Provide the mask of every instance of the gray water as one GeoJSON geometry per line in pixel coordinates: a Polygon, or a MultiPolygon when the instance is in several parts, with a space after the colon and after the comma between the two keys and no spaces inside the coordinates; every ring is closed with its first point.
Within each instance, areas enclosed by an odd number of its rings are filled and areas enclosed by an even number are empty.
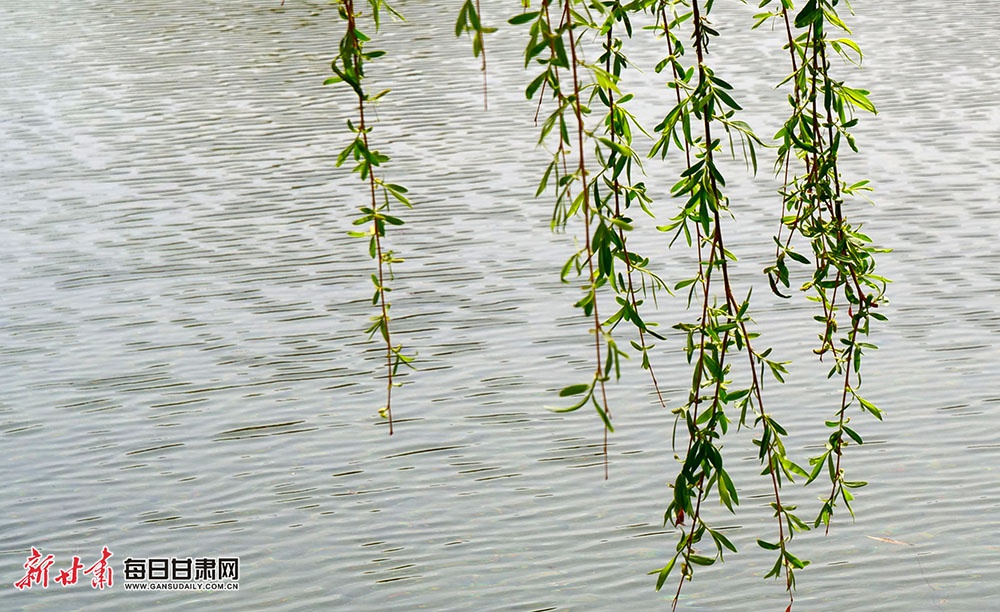
{"type": "MultiPolygon", "coordinates": [[[[364,188],[334,162],[354,107],[343,89],[321,87],[339,36],[335,7],[315,1],[51,2],[0,5],[0,450],[0,585],[2,609],[108,609],[565,610],[664,610],[672,593],[655,593],[650,572],[670,558],[676,535],[661,526],[675,464],[670,446],[671,420],[634,364],[611,390],[617,429],[611,440],[611,479],[602,480],[600,424],[593,413],[554,415],[555,390],[589,377],[587,323],[572,307],[579,289],[558,282],[558,268],[573,249],[573,233],[551,234],[548,202],[532,198],[546,155],[531,148],[535,137],[515,29],[506,26],[488,40],[490,111],[483,112],[477,61],[451,33],[456,4],[400,2],[408,23],[387,25],[375,45],[390,52],[369,75],[394,91],[380,107],[373,139],[392,158],[388,178],[409,187],[416,205],[390,240],[402,257],[392,295],[396,338],[420,358],[395,395],[396,436],[376,414],[383,401],[382,351],[362,334],[371,310],[365,245],[345,236],[364,188]],[[125,557],[240,557],[239,592],[125,592],[119,569],[125,557]],[[16,591],[31,546],[66,566],[74,554],[91,564],[105,545],[113,552],[116,586],[103,592],[81,584],[16,591]]],[[[868,443],[847,456],[848,477],[872,482],[858,494],[856,523],[841,515],[830,534],[800,534],[793,550],[814,563],[800,574],[795,610],[999,610],[1000,505],[997,366],[1000,209],[995,187],[1000,159],[1000,45],[989,26],[1000,18],[999,5],[978,2],[974,13],[932,0],[855,2],[866,67],[849,81],[872,90],[881,115],[861,118],[858,155],[847,170],[874,182],[877,205],[848,213],[893,252],[879,259],[891,285],[890,323],[878,326],[865,380],[868,397],[888,412],[886,423],[856,419],[868,443]]],[[[772,410],[793,433],[792,452],[802,460],[822,446],[822,421],[835,411],[836,391],[809,357],[816,332],[805,300],[775,301],[761,276],[778,203],[767,196],[767,171],[752,181],[734,164],[731,195],[740,225],[731,227],[735,280],[744,291],[754,285],[762,340],[793,362],[791,384],[768,388],[772,410]]],[[[786,602],[781,583],[761,580],[772,562],[753,542],[772,535],[766,491],[747,435],[728,447],[744,498],[738,516],[711,510],[741,551],[684,587],[684,610],[780,610],[786,602]]],[[[746,33],[752,10],[735,5],[717,8],[724,37],[712,50],[747,107],[782,102],[770,85],[781,79],[780,32],[746,33]],[[768,82],[752,70],[776,60],[768,82]]],[[[671,407],[683,401],[688,374],[677,337],[657,346],[654,363],[671,407]]],[[[682,279],[691,256],[652,232],[639,240],[671,282],[682,279]]],[[[676,162],[650,165],[650,184],[663,190],[677,173],[676,162]]],[[[665,298],[655,318],[668,325],[685,317],[680,299],[665,298]]],[[[810,515],[822,490],[788,491],[810,515]]],[[[746,114],[762,134],[774,133],[774,115],[746,114]]],[[[663,80],[649,71],[633,88],[659,92],[663,80]]],[[[651,104],[635,110],[650,121],[663,111],[651,104]]],[[[662,50],[650,45],[636,60],[653,61],[662,50]]]]}

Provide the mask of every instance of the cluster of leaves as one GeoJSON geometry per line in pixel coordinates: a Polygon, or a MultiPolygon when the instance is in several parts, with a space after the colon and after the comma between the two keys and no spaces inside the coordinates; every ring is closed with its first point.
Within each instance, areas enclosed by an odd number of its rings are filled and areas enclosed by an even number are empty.
{"type": "Polygon", "coordinates": [[[528,99],[538,97],[537,122],[547,93],[553,108],[540,124],[539,143],[548,147],[553,155],[543,174],[536,195],[544,193],[550,185],[555,189],[552,229],[564,229],[571,219],[583,217],[584,244],[566,260],[560,276],[565,283],[575,274],[585,279],[577,305],[592,322],[594,338],[594,375],[588,383],[570,385],[560,392],[561,397],[579,396],[573,404],[558,411],[574,411],[590,404],[603,420],[605,437],[604,454],[607,469],[607,433],[613,430],[605,383],[613,376],[620,377],[621,359],[627,356],[612,333],[623,320],[637,329],[637,339],[630,342],[641,355],[641,367],[649,372],[658,397],[664,403],[649,356],[649,337],[663,339],[639,312],[646,298],[667,286],[650,268],[650,259],[629,246],[628,234],[634,229],[633,209],[652,216],[644,182],[634,179],[634,171],[642,172],[642,157],[633,146],[634,133],[646,133],[625,106],[634,96],[622,93],[619,87],[623,71],[631,67],[618,32],[632,37],[631,14],[639,4],[616,1],[588,3],[561,2],[556,13],[551,2],[543,1],[538,11],[528,11],[509,19],[513,25],[529,24],[529,39],[525,53],[525,66],[537,65],[540,70],[525,89],[528,99]],[[600,317],[598,296],[606,291],[612,292],[616,311],[607,318],[600,317]],[[596,61],[588,61],[584,41],[592,38],[602,42],[596,61]],[[600,120],[592,125],[586,119],[601,107],[600,120]]]}
{"type": "Polygon", "coordinates": [[[708,48],[719,34],[710,21],[713,0],[652,0],[587,2],[582,0],[543,0],[537,11],[526,11],[509,22],[530,25],[524,64],[542,67],[525,89],[529,99],[548,91],[555,108],[541,124],[540,141],[553,153],[540,182],[538,196],[555,182],[554,228],[563,228],[572,218],[583,217],[584,244],[563,266],[563,280],[573,271],[585,276],[584,297],[576,303],[592,320],[596,343],[594,380],[564,388],[559,395],[581,397],[567,411],[593,405],[605,424],[605,435],[612,430],[605,383],[625,355],[610,333],[620,321],[630,321],[638,330],[642,366],[651,371],[646,333],[661,339],[643,320],[633,272],[642,279],[642,290],[666,288],[643,257],[628,248],[627,234],[635,227],[628,208],[636,202],[651,217],[653,197],[632,171],[642,171],[642,161],[634,146],[633,133],[647,133],[624,106],[633,96],[620,90],[622,71],[630,67],[618,30],[632,38],[631,16],[645,11],[657,17],[654,29],[667,43],[668,55],[655,68],[668,71],[676,103],[656,126],[650,157],[665,157],[672,148],[684,153],[685,167],[669,195],[682,203],[679,213],[658,229],[684,241],[698,253],[696,275],[676,284],[674,291],[687,290],[689,308],[697,304],[698,319],[674,326],[685,336],[686,355],[693,369],[687,401],[673,411],[686,428],[687,444],[664,518],[680,530],[676,553],[656,572],[658,590],[676,568],[680,574],[673,605],[697,566],[713,564],[736,546],[703,518],[703,503],[713,497],[732,512],[739,503],[738,491],[723,461],[722,442],[734,421],[738,428],[752,428],[762,473],[770,482],[777,537],[757,540],[760,547],[777,553],[768,577],[784,577],[791,607],[796,571],[809,564],[789,550],[794,534],[811,529],[793,506],[782,501],[782,486],[798,477],[812,483],[826,465],[834,487],[812,525],[828,524],[838,498],[850,508],[850,490],[865,483],[845,481],[839,460],[848,441],[862,441],[845,414],[851,400],[878,417],[880,411],[856,393],[862,351],[875,347],[861,338],[868,335],[870,318],[884,318],[872,309],[884,300],[885,279],[873,274],[875,248],[868,237],[842,219],[842,198],[864,189],[866,181],[846,186],[835,164],[840,141],[857,150],[848,130],[856,124],[848,109],[874,110],[864,90],[850,88],[830,77],[826,46],[850,60],[853,51],[860,60],[860,48],[848,38],[825,39],[822,23],[847,30],[834,8],[840,0],[811,0],[791,19],[792,2],[786,0],[769,16],[786,20],[793,63],[793,114],[777,137],[778,168],[787,170],[781,195],[788,236],[774,238],[779,247],[775,265],[767,268],[772,288],[790,283],[785,259],[810,262],[792,248],[792,233],[811,240],[817,263],[813,280],[804,287],[822,307],[825,331],[822,351],[836,356],[830,373],[844,376],[844,395],[824,454],[811,458],[808,471],[793,461],[783,443],[788,433],[764,404],[764,373],[784,383],[785,364],[771,357],[772,349],[756,349],[758,334],[751,329],[750,292],[740,300],[730,279],[729,264],[737,257],[725,247],[723,219],[733,217],[718,159],[728,140],[728,153],[736,156],[736,143],[749,169],[757,170],[757,149],[766,145],[736,113],[742,110],[732,86],[708,64],[708,48]],[[851,329],[835,348],[837,295],[850,302],[851,329]],[[599,289],[612,291],[618,311],[606,320],[597,315],[599,289]],[[734,352],[745,354],[745,385],[733,387],[734,352]],[[788,180],[787,169],[793,157],[805,160],[806,172],[788,180]],[[601,40],[597,62],[589,61],[583,40],[601,40]],[[599,122],[586,122],[597,100],[606,111],[599,122]],[[695,59],[691,61],[680,32],[686,28],[695,59]],[[698,546],[710,536],[715,553],[709,556],[698,546]],[[585,156],[585,142],[594,147],[592,155],[585,156]]]}
{"type": "Polygon", "coordinates": [[[750,291],[744,300],[738,299],[729,275],[729,263],[737,257],[725,247],[723,217],[732,215],[718,156],[723,153],[722,140],[712,135],[722,129],[728,136],[731,153],[735,153],[733,135],[739,139],[747,164],[756,169],[756,147],[763,144],[746,123],[735,118],[740,109],[731,85],[713,71],[707,60],[709,44],[718,34],[709,20],[711,2],[702,5],[696,0],[686,7],[660,7],[659,22],[670,53],[658,66],[659,71],[669,66],[677,103],[655,128],[660,135],[651,153],[665,156],[672,145],[685,151],[686,166],[670,193],[683,202],[681,211],[659,230],[673,234],[672,242],[683,236],[688,246],[695,246],[700,260],[696,275],[677,284],[675,290],[688,289],[688,306],[698,300],[700,315],[696,321],[674,326],[686,336],[686,356],[694,368],[687,402],[674,411],[686,426],[689,444],[673,486],[673,495],[664,519],[680,529],[675,555],[657,573],[657,589],[661,588],[674,569],[679,567],[680,577],[673,602],[676,607],[683,584],[693,576],[696,567],[722,561],[725,550],[737,551],[731,541],[705,521],[703,503],[713,495],[732,512],[739,503],[738,491],[723,462],[722,442],[735,418],[738,428],[753,427],[759,460],[772,486],[772,507],[777,523],[777,542],[757,540],[762,547],[779,552],[769,576],[784,576],[791,597],[795,570],[807,565],[788,549],[794,533],[807,527],[794,513],[795,507],[781,502],[782,485],[805,472],[788,457],[783,440],[788,433],[765,407],[763,373],[766,368],[778,382],[784,382],[785,364],[770,358],[771,348],[760,351],[753,348],[759,335],[748,327],[753,321],[749,314],[750,291]],[[746,354],[749,386],[732,389],[733,352],[746,354]],[[676,33],[685,22],[691,23],[695,65],[685,66],[685,47],[676,33]],[[696,547],[709,535],[716,553],[709,557],[696,547]]]}
{"type": "MultiPolygon", "coordinates": [[[[883,251],[845,217],[844,208],[867,188],[867,180],[848,185],[838,169],[842,143],[858,151],[849,130],[857,123],[854,110],[875,111],[866,91],[833,79],[828,54],[860,64],[861,48],[847,37],[831,38],[826,32],[850,33],[836,10],[840,0],[809,0],[797,12],[791,0],[761,0],[755,28],[770,21],[784,25],[791,64],[788,119],[776,137],[776,171],[783,176],[781,222],[774,263],[765,270],[773,291],[779,295],[792,284],[788,261],[812,267],[812,276],[801,288],[821,308],[818,356],[833,358],[829,376],[842,379],[842,394],[823,453],[809,459],[808,470],[795,463],[785,450],[787,432],[765,403],[765,378],[783,383],[788,370],[761,342],[751,314],[751,289],[740,299],[729,274],[736,255],[726,248],[725,227],[734,217],[719,156],[739,154],[756,173],[758,148],[769,147],[738,114],[742,110],[733,87],[709,62],[709,49],[720,36],[710,20],[714,0],[542,0],[536,10],[523,0],[523,11],[508,21],[527,30],[524,67],[536,70],[525,89],[527,99],[537,99],[538,142],[551,153],[535,195],[553,190],[552,230],[559,231],[579,222],[583,242],[562,267],[561,279],[581,278],[581,296],[575,304],[588,320],[593,336],[593,374],[588,381],[563,387],[559,396],[575,398],[562,412],[593,406],[604,426],[605,474],[607,478],[607,434],[613,430],[607,383],[618,376],[629,349],[620,347],[615,332],[623,321],[633,326],[632,349],[638,353],[662,404],[666,406],[651,364],[652,339],[666,340],[646,318],[645,301],[661,292],[685,292],[693,320],[676,324],[692,374],[687,398],[674,409],[678,468],[663,520],[675,527],[679,538],[669,561],[653,572],[659,590],[677,569],[676,608],[682,588],[700,566],[712,565],[737,548],[705,515],[712,500],[734,513],[740,503],[739,490],[724,461],[723,442],[731,430],[750,429],[762,472],[770,486],[775,535],[756,542],[777,555],[767,577],[783,578],[791,607],[796,571],[809,564],[791,551],[794,534],[830,523],[838,501],[851,511],[851,490],[865,484],[846,480],[840,463],[846,446],[863,441],[847,413],[853,405],[881,419],[881,411],[859,395],[862,354],[876,347],[867,341],[871,320],[885,320],[876,308],[883,302],[887,280],[875,274],[875,254],[883,251]],[[647,256],[638,253],[629,238],[643,216],[654,217],[653,199],[644,182],[644,158],[665,158],[672,150],[683,156],[683,169],[668,195],[680,208],[659,230],[674,244],[680,239],[698,255],[692,275],[669,288],[647,256]],[[625,51],[639,15],[668,50],[654,71],[669,74],[669,109],[651,132],[627,109],[633,95],[622,90],[623,74],[633,67],[625,51]],[[798,517],[796,507],[783,501],[783,487],[798,477],[813,483],[825,469],[832,487],[812,525],[798,517]],[[849,324],[842,331],[837,318],[846,301],[849,324]],[[637,151],[640,136],[652,141],[648,155],[637,151]],[[803,241],[810,246],[811,258],[794,247],[803,241]],[[599,314],[610,303],[616,309],[609,317],[599,314]],[[677,430],[683,430],[687,441],[677,444],[677,430]]],[[[405,188],[383,181],[375,172],[389,158],[369,148],[365,108],[384,94],[369,97],[363,86],[363,65],[383,53],[363,49],[369,39],[357,29],[353,0],[337,0],[347,27],[329,82],[346,82],[358,96],[358,121],[347,125],[356,138],[338,155],[338,166],[353,158],[356,172],[369,184],[371,198],[354,223],[370,229],[352,234],[369,239],[369,252],[379,263],[373,302],[381,308],[368,332],[381,334],[386,343],[389,397],[397,367],[410,361],[390,339],[386,280],[399,259],[383,245],[386,227],[404,223],[388,211],[392,200],[409,206],[405,188]]],[[[454,34],[471,36],[473,54],[482,59],[486,103],[486,35],[497,29],[484,26],[478,0],[464,0],[454,34]]],[[[377,30],[380,11],[396,14],[383,0],[368,0],[377,30]]]]}
{"type": "MultiPolygon", "coordinates": [[[[359,207],[360,215],[353,220],[354,226],[365,226],[366,230],[348,232],[351,236],[368,240],[368,253],[377,263],[377,272],[371,275],[374,291],[371,304],[378,307],[379,313],[372,317],[367,332],[370,338],[380,334],[386,348],[386,375],[387,381],[386,402],[380,413],[388,422],[390,436],[393,432],[393,420],[391,407],[392,389],[399,384],[394,379],[401,365],[410,365],[414,357],[403,353],[401,344],[393,344],[390,328],[390,305],[387,295],[392,289],[386,283],[392,279],[392,265],[404,261],[386,246],[386,231],[388,226],[400,226],[405,223],[402,219],[391,214],[390,205],[393,201],[411,207],[406,187],[385,181],[378,173],[381,166],[390,160],[388,156],[370,147],[369,136],[372,128],[366,120],[366,109],[390,91],[386,90],[370,96],[365,87],[365,63],[384,55],[385,51],[365,49],[371,38],[359,29],[357,21],[361,14],[355,7],[354,0],[338,0],[338,13],[345,24],[345,33],[339,44],[339,52],[330,64],[334,76],[327,78],[323,85],[346,83],[356,95],[358,109],[357,122],[348,119],[347,128],[355,137],[339,154],[336,161],[337,168],[350,160],[355,164],[352,169],[368,186],[369,195],[367,203],[359,207]]],[[[385,0],[368,0],[373,25],[378,32],[383,12],[402,18],[385,0]]]]}
{"type": "Polygon", "coordinates": [[[809,0],[793,18],[789,0],[782,0],[776,8],[756,16],[758,26],[770,20],[779,20],[786,31],[792,73],[785,81],[793,88],[788,98],[792,113],[776,136],[779,143],[776,169],[783,174],[781,229],[788,231],[775,237],[775,262],[766,269],[774,292],[784,297],[779,287],[789,288],[790,274],[786,260],[813,267],[811,278],[800,287],[823,311],[814,318],[821,324],[820,345],[815,351],[820,358],[833,357],[828,377],[838,376],[842,382],[841,402],[834,418],[825,423],[832,430],[822,453],[809,459],[811,469],[806,483],[814,482],[825,470],[832,486],[813,524],[829,526],[838,500],[853,515],[851,490],[866,485],[863,481],[847,481],[840,463],[845,449],[850,443],[863,444],[863,438],[850,424],[848,409],[855,405],[881,421],[883,412],[859,394],[861,362],[865,351],[877,348],[866,340],[872,319],[882,321],[887,318],[876,310],[885,300],[886,279],[875,273],[875,255],[886,250],[877,248],[859,226],[848,222],[844,209],[849,202],[868,189],[866,179],[848,185],[841,173],[839,163],[842,143],[855,152],[859,151],[849,130],[858,123],[854,111],[877,112],[866,90],[852,88],[832,77],[828,51],[858,66],[863,56],[860,47],[846,36],[852,33],[836,11],[839,0],[809,0]],[[793,241],[797,236],[808,242],[812,258],[795,251],[793,241]],[[849,324],[843,332],[837,318],[846,301],[849,324]]]}

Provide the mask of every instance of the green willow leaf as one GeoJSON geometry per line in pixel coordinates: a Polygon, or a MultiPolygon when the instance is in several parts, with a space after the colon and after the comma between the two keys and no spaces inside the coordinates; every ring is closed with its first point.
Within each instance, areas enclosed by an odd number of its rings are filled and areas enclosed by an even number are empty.
{"type": "Polygon", "coordinates": [[[756,542],[758,545],[760,547],[767,550],[780,550],[781,546],[778,544],[774,544],[757,538],[756,542]]]}
{"type": "Polygon", "coordinates": [[[587,391],[593,386],[588,384],[578,384],[564,387],[559,393],[559,397],[564,397],[581,394],[587,391]]]}
{"type": "Polygon", "coordinates": [[[519,25],[533,21],[537,19],[539,15],[539,12],[527,12],[514,16],[507,21],[512,25],[519,25]]]}

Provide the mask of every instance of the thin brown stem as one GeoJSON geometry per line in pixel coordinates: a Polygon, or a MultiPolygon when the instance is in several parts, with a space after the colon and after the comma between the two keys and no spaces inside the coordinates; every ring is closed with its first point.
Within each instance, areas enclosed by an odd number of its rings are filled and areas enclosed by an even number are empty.
{"type": "MultiPolygon", "coordinates": [[[[791,28],[791,21],[787,8],[782,7],[782,13],[792,67],[792,74],[797,75],[798,71],[794,39],[791,28]]],[[[785,195],[782,199],[782,208],[779,220],[784,217],[788,202],[790,165],[791,161],[791,149],[785,152],[784,176],[783,181],[785,195]]],[[[793,109],[798,113],[800,102],[800,90],[797,76],[792,76],[794,98],[793,109]]],[[[785,248],[789,247],[801,214],[802,205],[800,201],[797,207],[796,218],[791,227],[785,248]]],[[[783,223],[779,223],[777,239],[780,242],[783,223]]]]}
{"type": "MultiPolygon", "coordinates": [[[[389,426],[389,435],[394,434],[391,406],[391,399],[393,384],[393,354],[389,324],[388,307],[384,287],[385,267],[382,243],[382,233],[378,228],[377,221],[374,237],[376,244],[376,254],[378,262],[379,299],[386,350],[387,369],[386,406],[385,411],[389,426]]],[[[359,126],[366,151],[368,147],[368,139],[365,125],[364,104],[364,99],[359,96],[359,126]]],[[[369,184],[372,209],[377,207],[375,178],[373,172],[369,172],[369,184]]]]}
{"type": "MultiPolygon", "coordinates": [[[[624,229],[618,227],[618,233],[626,265],[627,293],[634,312],[638,317],[638,301],[633,281],[633,274],[634,268],[627,245],[627,241],[624,229]]],[[[647,362],[649,372],[655,392],[662,407],[667,407],[657,380],[652,364],[648,362],[648,346],[645,339],[645,334],[642,326],[637,326],[640,340],[640,346],[647,362]]],[[[610,138],[612,142],[617,142],[619,137],[617,128],[616,103],[613,90],[609,87],[605,91],[609,104],[609,124],[610,138]]],[[[617,176],[613,176],[612,184],[615,207],[615,215],[618,219],[622,216],[621,203],[621,185],[617,176]]],[[[606,37],[607,56],[605,69],[608,73],[612,73],[612,60],[613,29],[609,27],[606,37]]]]}
{"type": "MultiPolygon", "coordinates": [[[[596,292],[596,278],[593,261],[593,250],[591,238],[591,224],[593,213],[591,209],[590,192],[587,180],[586,159],[584,144],[585,128],[580,91],[580,83],[578,73],[578,59],[569,2],[565,2],[563,22],[568,24],[568,29],[574,93],[573,108],[577,123],[578,149],[578,170],[580,175],[582,204],[585,228],[585,243],[589,276],[592,311],[594,324],[595,344],[595,358],[596,362],[595,377],[600,386],[602,405],[606,419],[611,420],[611,413],[607,398],[601,346],[601,338],[603,334],[603,327],[600,320],[596,292]]],[[[606,480],[608,477],[608,429],[606,425],[604,429],[603,452],[606,480]]]]}
{"type": "MultiPolygon", "coordinates": [[[[846,411],[848,404],[848,397],[853,360],[851,352],[847,353],[842,392],[841,407],[838,414],[838,420],[840,436],[834,449],[836,456],[835,467],[831,492],[828,502],[832,505],[839,491],[843,486],[843,480],[841,472],[841,465],[843,437],[843,429],[845,425],[846,411]]],[[[852,343],[856,341],[861,316],[857,316],[852,323],[851,339],[852,343]]],[[[829,534],[830,523],[827,521],[825,533],[829,534]]],[[[858,350],[856,346],[852,350],[858,350]]]]}
{"type": "MultiPolygon", "coordinates": [[[[684,546],[688,557],[692,554],[695,533],[700,520],[700,510],[704,495],[704,474],[699,480],[697,487],[698,494],[692,517],[690,530],[684,546]]],[[[684,583],[687,578],[685,574],[685,568],[682,568],[681,575],[672,603],[672,612],[676,612],[679,601],[680,594],[684,583]]]]}
{"type": "Polygon", "coordinates": [[[477,33],[481,42],[481,70],[483,74],[483,97],[484,111],[488,111],[488,89],[487,62],[485,40],[485,36],[482,30],[482,13],[480,7],[480,0],[475,0],[475,7],[477,15],[479,19],[480,29],[477,33]]]}
{"type": "MultiPolygon", "coordinates": [[[[664,31],[667,41],[669,57],[672,59],[671,66],[672,73],[676,87],[674,88],[678,107],[682,104],[680,89],[680,78],[675,61],[673,61],[674,55],[674,47],[670,27],[670,23],[665,10],[661,4],[660,10],[660,14],[664,24],[664,31]]],[[[686,138],[684,144],[687,168],[691,168],[691,161],[690,144],[686,138]]]]}
{"type": "MultiPolygon", "coordinates": [[[[378,288],[381,323],[381,329],[386,346],[386,367],[387,377],[385,414],[389,425],[389,436],[394,434],[394,425],[391,408],[391,400],[393,384],[393,354],[389,324],[388,307],[384,289],[385,269],[385,259],[382,242],[383,230],[379,219],[374,219],[374,237],[376,248],[376,256],[378,263],[378,288]]],[[[358,130],[366,151],[370,149],[365,114],[365,97],[359,90],[357,94],[359,117],[358,130]]],[[[357,40],[353,33],[357,31],[356,18],[353,8],[353,0],[345,0],[344,6],[348,21],[347,26],[348,34],[352,39],[357,40]]],[[[371,206],[373,211],[377,209],[376,180],[374,172],[369,169],[368,176],[371,206]]],[[[352,60],[357,61],[356,54],[352,60]]]]}

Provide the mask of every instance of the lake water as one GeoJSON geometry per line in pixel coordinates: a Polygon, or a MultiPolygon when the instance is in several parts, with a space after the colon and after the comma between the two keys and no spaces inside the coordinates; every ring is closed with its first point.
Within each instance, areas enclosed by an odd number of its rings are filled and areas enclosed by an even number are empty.
{"type": "MultiPolygon", "coordinates": [[[[380,108],[373,141],[390,156],[389,178],[409,187],[416,206],[390,240],[402,257],[392,295],[396,338],[419,355],[419,369],[395,395],[396,436],[380,421],[382,349],[362,334],[371,310],[365,245],[344,235],[365,192],[354,176],[333,166],[354,108],[344,90],[321,86],[340,35],[334,6],[321,2],[51,0],[0,5],[0,449],[4,458],[0,499],[0,607],[10,610],[122,609],[429,610],[663,610],[670,602],[646,573],[663,565],[676,539],[661,523],[674,471],[670,419],[635,366],[611,390],[617,429],[611,440],[611,479],[602,480],[599,419],[591,413],[555,415],[556,390],[589,377],[588,324],[572,307],[579,290],[557,280],[574,235],[549,232],[549,203],[532,197],[546,157],[537,150],[515,28],[506,26],[488,39],[490,111],[483,112],[477,61],[452,32],[457,3],[399,2],[408,23],[387,25],[375,45],[390,52],[368,74],[394,91],[380,108]],[[32,546],[65,568],[74,554],[90,565],[107,545],[119,583],[124,558],[240,557],[239,592],[130,592],[79,585],[15,590],[32,546]]],[[[841,516],[829,535],[803,534],[792,549],[814,563],[800,574],[795,610],[982,610],[1000,607],[1000,439],[993,424],[998,419],[1000,208],[996,188],[1000,163],[1000,41],[991,35],[1000,4],[978,2],[974,10],[930,0],[857,1],[856,33],[867,54],[862,73],[844,71],[850,83],[870,89],[882,113],[857,129],[862,152],[846,165],[855,176],[873,179],[878,207],[850,211],[890,253],[879,262],[891,285],[890,323],[877,326],[865,381],[868,397],[888,412],[886,422],[855,421],[869,444],[847,456],[848,477],[872,482],[858,494],[856,523],[841,516]]],[[[741,257],[733,276],[742,291],[754,286],[762,341],[793,362],[791,384],[768,389],[771,409],[794,434],[791,449],[802,460],[823,443],[822,420],[835,412],[836,390],[809,357],[816,332],[805,300],[773,300],[761,275],[779,203],[768,197],[767,170],[754,182],[733,165],[731,194],[737,218],[729,244],[741,257]]],[[[766,491],[746,434],[728,447],[744,500],[738,516],[712,511],[740,550],[684,588],[683,610],[780,610],[786,605],[782,584],[761,580],[771,561],[753,542],[772,533],[766,491]]],[[[763,78],[754,69],[781,59],[778,33],[746,32],[752,9],[726,2],[715,20],[724,34],[712,51],[747,108],[780,102],[781,63],[763,78]]],[[[676,335],[657,348],[654,363],[671,407],[682,401],[688,374],[676,335]]],[[[682,278],[691,256],[653,232],[638,240],[672,282],[682,278]]],[[[668,326],[685,316],[679,299],[664,299],[655,318],[668,326]]],[[[664,191],[677,171],[651,162],[649,185],[664,191]]],[[[811,514],[821,489],[788,491],[811,514]]],[[[746,113],[761,134],[774,133],[774,115],[746,113]]],[[[633,89],[662,92],[662,78],[648,71],[633,89]]],[[[664,50],[653,45],[635,52],[638,63],[652,61],[664,50]]],[[[664,110],[650,104],[635,111],[650,120],[664,110]]],[[[673,215],[673,203],[662,201],[660,218],[673,215]]]]}

